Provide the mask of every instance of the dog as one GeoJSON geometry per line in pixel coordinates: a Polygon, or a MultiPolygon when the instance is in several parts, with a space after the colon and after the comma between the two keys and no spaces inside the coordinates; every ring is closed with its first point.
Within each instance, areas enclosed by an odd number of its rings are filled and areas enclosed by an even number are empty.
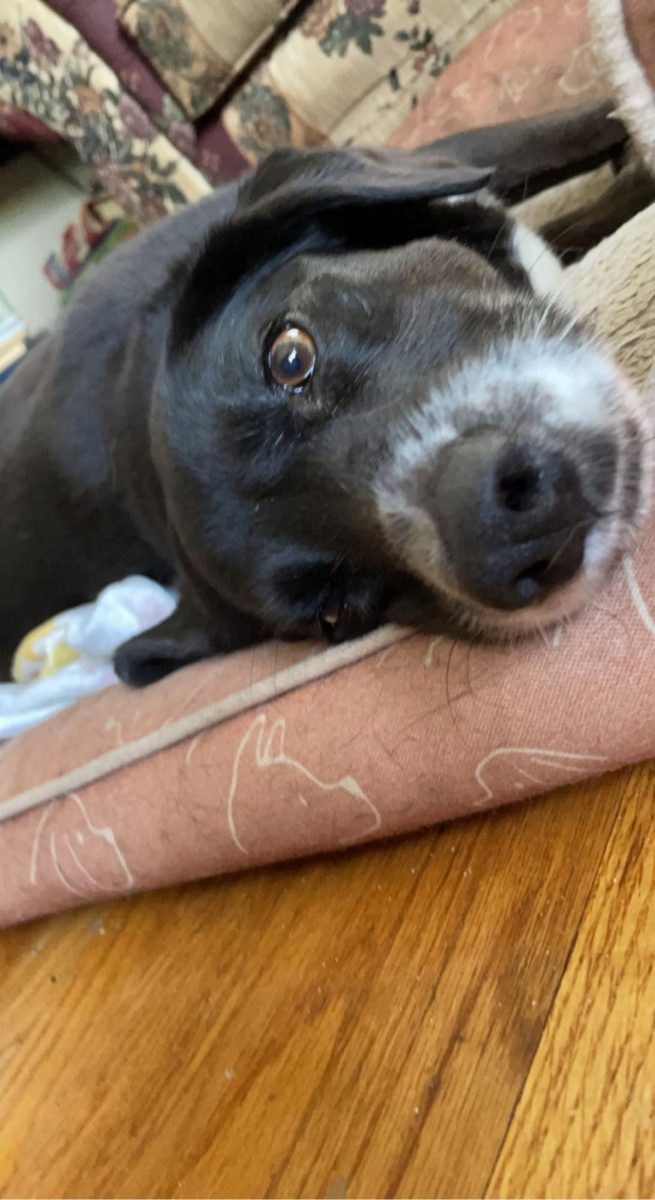
{"type": "MultiPolygon", "coordinates": [[[[142,686],[185,664],[271,637],[348,640],[388,619],[463,636],[512,637],[568,616],[600,586],[642,519],[649,499],[648,423],[637,393],[560,299],[561,265],[545,239],[514,221],[508,206],[525,195],[624,154],[627,134],[606,104],[449,137],[415,151],[332,149],[275,151],[248,176],[154,226],[120,248],[78,289],[54,331],[31,352],[0,393],[0,562],[0,676],[8,677],[12,653],[25,632],[56,612],[92,599],[104,585],[135,572],[178,586],[180,600],[173,617],[118,649],[115,671],[128,684],[142,686]]],[[[554,247],[570,258],[590,226],[597,240],[617,224],[615,210],[551,231],[554,247]]]]}

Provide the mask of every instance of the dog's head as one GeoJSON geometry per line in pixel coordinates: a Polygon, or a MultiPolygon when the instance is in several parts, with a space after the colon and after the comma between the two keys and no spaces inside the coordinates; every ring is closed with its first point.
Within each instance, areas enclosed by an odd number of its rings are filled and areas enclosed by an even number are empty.
{"type": "Polygon", "coordinates": [[[352,636],[388,618],[495,634],[534,627],[567,615],[598,587],[638,521],[646,504],[645,421],[635,394],[618,370],[563,307],[537,293],[553,259],[536,236],[521,232],[485,190],[490,172],[443,161],[428,149],[420,152],[285,151],[274,154],[245,182],[232,220],[214,231],[180,289],[153,415],[153,444],[180,561],[188,577],[281,636],[320,632],[334,640],[352,636]]]}

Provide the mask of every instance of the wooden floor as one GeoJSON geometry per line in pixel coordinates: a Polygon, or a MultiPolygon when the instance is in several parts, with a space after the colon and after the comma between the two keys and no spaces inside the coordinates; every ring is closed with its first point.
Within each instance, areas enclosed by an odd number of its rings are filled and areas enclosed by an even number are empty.
{"type": "Polygon", "coordinates": [[[0,1194],[5,1197],[521,1197],[652,1197],[655,1193],[655,1013],[654,768],[647,766],[502,814],[493,814],[409,840],[335,858],[113,904],[45,921],[0,935],[0,1194]]]}

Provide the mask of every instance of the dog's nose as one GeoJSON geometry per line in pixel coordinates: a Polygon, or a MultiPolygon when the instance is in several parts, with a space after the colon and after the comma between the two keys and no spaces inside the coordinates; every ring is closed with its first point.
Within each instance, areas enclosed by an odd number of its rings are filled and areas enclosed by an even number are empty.
{"type": "Polygon", "coordinates": [[[510,440],[493,430],[485,430],[460,438],[443,449],[434,480],[431,507],[459,586],[484,605],[506,610],[518,609],[543,600],[550,591],[572,579],[582,564],[586,535],[592,522],[592,511],[584,497],[577,469],[561,450],[546,450],[510,440]]]}

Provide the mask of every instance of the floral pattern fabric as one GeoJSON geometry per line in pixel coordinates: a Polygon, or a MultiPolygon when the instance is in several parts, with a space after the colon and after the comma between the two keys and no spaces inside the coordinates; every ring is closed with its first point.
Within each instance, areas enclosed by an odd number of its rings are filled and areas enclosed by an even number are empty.
{"type": "Polygon", "coordinates": [[[115,0],[48,0],[48,6],[74,27],[78,34],[116,75],[123,89],[128,92],[147,113],[157,129],[168,137],[182,154],[198,167],[211,183],[219,184],[240,174],[246,166],[246,161],[224,129],[219,114],[200,128],[195,127],[131,37],[120,27],[115,0]]]}
{"type": "Polygon", "coordinates": [[[226,129],[251,161],[257,161],[275,146],[290,143],[308,147],[328,140],[338,145],[356,141],[382,145],[449,63],[484,30],[512,6],[513,0],[371,0],[312,0],[295,27],[283,38],[227,104],[223,112],[226,129]]]}
{"type": "Polygon", "coordinates": [[[200,116],[221,93],[231,73],[229,64],[217,56],[213,56],[199,33],[181,8],[170,0],[159,0],[149,3],[145,0],[130,0],[122,11],[121,21],[125,29],[132,34],[149,62],[155,66],[188,116],[200,116]]]}
{"type": "Polygon", "coordinates": [[[97,182],[117,200],[128,214],[145,223],[163,216],[206,194],[211,188],[204,176],[180,154],[171,141],[158,130],[142,107],[124,90],[116,76],[70,25],[39,0],[31,0],[27,20],[21,0],[5,0],[0,23],[0,101],[14,110],[23,110],[73,145],[82,161],[94,166],[97,182]]]}
{"type": "Polygon", "coordinates": [[[120,0],[120,20],[123,27],[135,38],[148,61],[153,64],[189,117],[195,118],[201,115],[218,100],[235,77],[246,68],[254,56],[273,35],[279,25],[298,4],[299,0],[253,0],[237,8],[227,4],[208,6],[186,0],[120,0]]]}
{"type": "Polygon", "coordinates": [[[518,0],[325,0],[312,0],[289,18],[298,1],[266,0],[292,23],[222,108],[194,125],[156,75],[165,57],[175,90],[210,79],[184,30],[200,27],[205,5],[219,23],[231,5],[216,6],[208,0],[117,0],[55,0],[5,0],[0,26],[0,123],[41,120],[41,128],[72,141],[83,159],[95,166],[98,183],[141,219],[150,220],[202,193],[206,182],[217,183],[234,176],[277,146],[362,143],[379,144],[400,138],[416,144],[470,124],[500,119],[595,96],[601,85],[585,25],[584,0],[518,0]],[[117,12],[137,14],[149,26],[141,47],[154,61],[149,64],[118,25],[117,12]]]}

